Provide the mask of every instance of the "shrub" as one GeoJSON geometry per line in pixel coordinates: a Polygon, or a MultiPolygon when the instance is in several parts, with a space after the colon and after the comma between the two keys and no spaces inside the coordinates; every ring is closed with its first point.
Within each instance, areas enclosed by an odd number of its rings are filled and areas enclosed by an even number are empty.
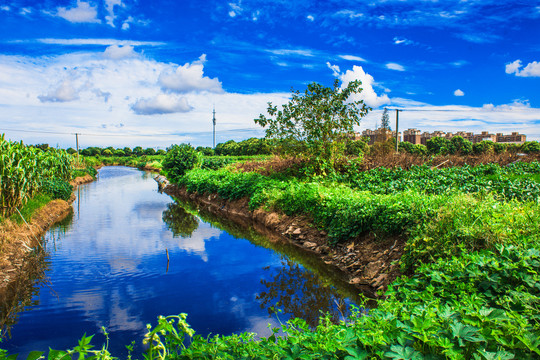
{"type": "Polygon", "coordinates": [[[202,161],[202,155],[198,152],[189,144],[182,144],[180,145],[173,145],[170,147],[162,165],[166,173],[169,180],[174,183],[178,182],[181,177],[188,171],[201,165],[202,161]]]}
{"type": "Polygon", "coordinates": [[[536,141],[529,141],[527,142],[526,142],[522,145],[521,150],[522,151],[525,153],[540,153],[540,143],[536,141]]]}
{"type": "Polygon", "coordinates": [[[473,144],[473,152],[476,154],[484,154],[493,152],[494,144],[492,141],[483,140],[483,141],[473,144]]]}
{"type": "Polygon", "coordinates": [[[442,154],[453,153],[453,146],[451,140],[443,137],[434,137],[428,140],[427,139],[426,145],[427,149],[430,154],[442,154]]]}
{"type": "Polygon", "coordinates": [[[73,189],[72,185],[65,181],[60,179],[54,178],[50,178],[48,179],[43,179],[41,182],[41,191],[46,194],[51,196],[52,199],[56,199],[69,200],[71,196],[73,189]]]}

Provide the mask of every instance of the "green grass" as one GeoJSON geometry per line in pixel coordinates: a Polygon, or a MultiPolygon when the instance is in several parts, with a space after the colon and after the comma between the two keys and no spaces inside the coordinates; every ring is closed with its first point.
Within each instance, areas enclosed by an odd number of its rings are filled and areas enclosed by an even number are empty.
{"type": "MultiPolygon", "coordinates": [[[[49,203],[53,199],[49,195],[43,194],[37,194],[24,205],[19,210],[22,215],[27,222],[30,222],[32,217],[37,210],[49,203]]],[[[19,224],[25,223],[21,217],[18,212],[16,212],[8,218],[11,220],[19,224]]],[[[0,223],[4,221],[4,219],[0,217],[0,223]]]]}

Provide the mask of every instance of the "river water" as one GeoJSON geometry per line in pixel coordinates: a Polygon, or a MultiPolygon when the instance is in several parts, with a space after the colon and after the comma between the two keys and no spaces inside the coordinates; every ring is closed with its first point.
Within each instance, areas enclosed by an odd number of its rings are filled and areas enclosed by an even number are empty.
{"type": "Polygon", "coordinates": [[[290,245],[272,242],[250,229],[242,229],[232,223],[209,214],[199,213],[188,204],[179,203],[166,194],[159,193],[152,174],[125,167],[105,167],[100,170],[98,181],[78,187],[73,215],[45,235],[45,253],[39,260],[40,275],[23,287],[17,310],[12,313],[0,347],[23,356],[32,350],[62,349],[73,348],[83,334],[96,334],[92,343],[100,348],[105,340],[100,328],[105,327],[110,335],[109,349],[113,355],[122,357],[127,354],[125,347],[135,340],[135,353],[140,354],[147,323],[156,324],[157,315],[188,313],[188,321],[198,334],[228,334],[249,331],[264,336],[271,335],[268,325],[277,326],[292,316],[302,317],[312,325],[316,324],[321,311],[330,311],[336,321],[347,315],[348,305],[356,301],[355,291],[332,269],[314,257],[290,245]]]}

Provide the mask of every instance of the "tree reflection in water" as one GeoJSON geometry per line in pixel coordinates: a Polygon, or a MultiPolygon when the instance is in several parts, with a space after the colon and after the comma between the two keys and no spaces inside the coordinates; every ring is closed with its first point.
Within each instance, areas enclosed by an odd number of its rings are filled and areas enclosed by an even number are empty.
{"type": "Polygon", "coordinates": [[[174,237],[190,237],[194,231],[198,228],[199,224],[195,216],[187,212],[182,206],[175,202],[167,205],[167,210],[163,211],[162,218],[165,223],[172,233],[174,237]]]}
{"type": "MultiPolygon", "coordinates": [[[[261,301],[260,308],[267,308],[269,314],[273,314],[281,309],[284,313],[288,313],[295,317],[303,318],[310,326],[314,327],[318,325],[320,316],[326,313],[330,313],[333,321],[336,322],[345,318],[349,312],[348,304],[344,298],[336,294],[335,289],[329,286],[325,286],[313,273],[301,267],[297,264],[287,259],[286,261],[282,261],[282,267],[275,273],[271,275],[272,281],[261,280],[261,283],[267,287],[267,291],[262,292],[257,295],[257,299],[261,301]]],[[[268,266],[264,270],[271,270],[268,266]]]]}

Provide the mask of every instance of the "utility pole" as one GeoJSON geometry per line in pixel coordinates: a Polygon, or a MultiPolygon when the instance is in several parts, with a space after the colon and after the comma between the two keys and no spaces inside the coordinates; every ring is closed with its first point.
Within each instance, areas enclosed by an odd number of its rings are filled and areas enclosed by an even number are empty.
{"type": "Polygon", "coordinates": [[[215,128],[216,124],[215,109],[215,105],[213,108],[213,148],[215,148],[215,128]]]}
{"type": "Polygon", "coordinates": [[[79,165],[80,164],[79,159],[79,148],[78,135],[80,134],[76,133],[75,134],[76,138],[76,142],[77,158],[77,165],[79,165]]]}
{"type": "Polygon", "coordinates": [[[399,112],[404,110],[395,109],[396,111],[396,142],[395,147],[396,153],[398,153],[399,135],[399,112]]]}

